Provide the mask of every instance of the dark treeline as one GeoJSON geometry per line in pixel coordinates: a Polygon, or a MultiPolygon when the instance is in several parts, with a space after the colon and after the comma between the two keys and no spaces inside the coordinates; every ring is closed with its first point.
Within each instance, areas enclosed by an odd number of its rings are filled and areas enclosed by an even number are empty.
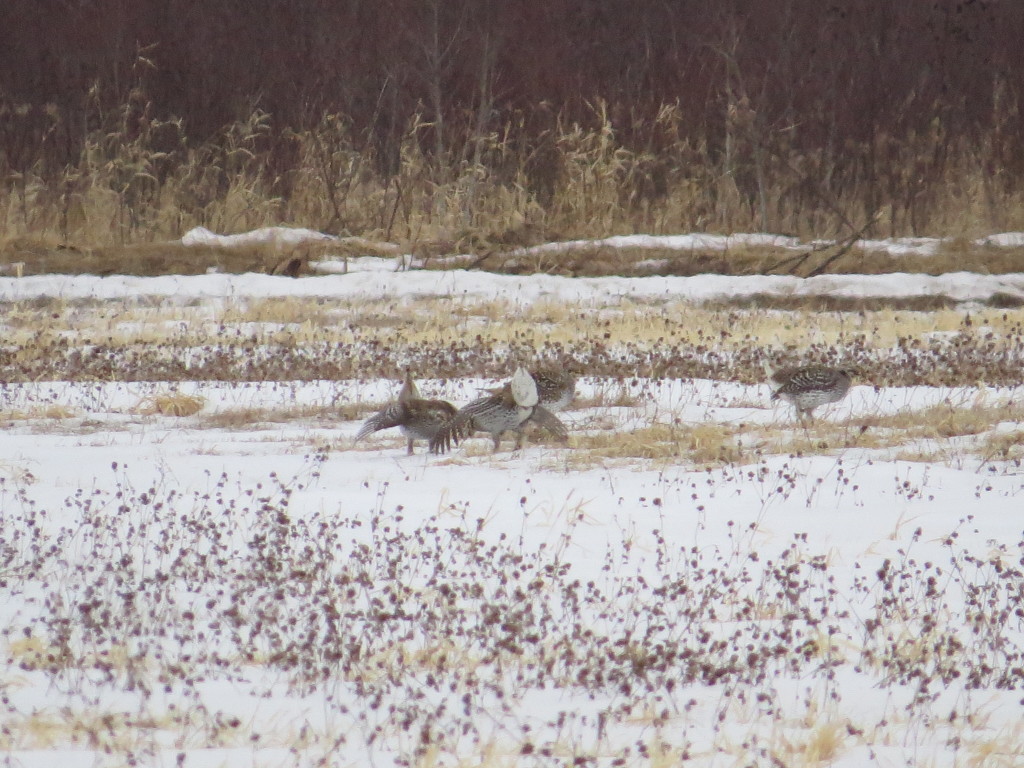
{"type": "Polygon", "coordinates": [[[396,168],[399,147],[415,116],[423,126],[415,133],[424,153],[445,162],[473,160],[474,138],[501,130],[540,166],[553,128],[576,122],[595,129],[604,115],[623,145],[657,153],[659,142],[691,141],[728,163],[730,152],[749,154],[750,189],[765,169],[800,164],[800,171],[833,193],[869,180],[890,152],[903,163],[917,151],[929,153],[906,173],[943,172],[943,152],[973,148],[1004,185],[1016,187],[1024,169],[1019,106],[1024,89],[1024,3],[1003,0],[323,0],[1,0],[0,16],[0,164],[16,171],[41,162],[56,168],[77,162],[84,136],[130,104],[140,118],[182,118],[189,142],[207,142],[257,109],[269,113],[268,159],[286,169],[290,161],[288,131],[312,129],[325,114],[341,114],[385,175],[396,168]],[[670,136],[654,119],[664,104],[678,105],[670,136]]]}

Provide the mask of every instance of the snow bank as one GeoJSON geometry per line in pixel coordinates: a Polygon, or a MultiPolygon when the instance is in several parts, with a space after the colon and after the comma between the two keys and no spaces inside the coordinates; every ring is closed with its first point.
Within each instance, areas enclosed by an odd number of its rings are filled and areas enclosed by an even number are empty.
{"type": "Polygon", "coordinates": [[[170,298],[185,300],[204,298],[273,298],[293,296],[347,300],[370,300],[407,297],[441,297],[478,300],[507,300],[522,306],[546,299],[588,306],[609,306],[623,299],[704,302],[747,299],[760,296],[869,298],[897,298],[947,296],[959,302],[984,301],[999,293],[1024,299],[1024,274],[985,275],[962,272],[936,276],[902,273],[879,275],[825,275],[809,278],[789,276],[734,276],[712,275],[626,278],[622,277],[576,278],[547,275],[514,276],[462,270],[395,272],[393,260],[367,259],[377,270],[355,271],[362,264],[357,259],[350,274],[317,276],[298,279],[260,274],[169,275],[156,277],[39,275],[20,278],[0,277],[0,301],[20,301],[47,298],[70,300],[95,299],[170,298]]]}
{"type": "Polygon", "coordinates": [[[336,240],[336,237],[308,229],[276,226],[258,229],[250,232],[231,235],[218,235],[203,227],[194,228],[181,237],[181,244],[187,246],[238,247],[257,244],[276,243],[283,245],[294,245],[309,241],[325,241],[336,240]]]}

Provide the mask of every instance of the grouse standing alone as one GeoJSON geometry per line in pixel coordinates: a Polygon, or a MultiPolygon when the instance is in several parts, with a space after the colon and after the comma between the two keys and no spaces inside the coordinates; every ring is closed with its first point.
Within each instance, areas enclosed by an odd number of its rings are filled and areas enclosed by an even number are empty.
{"type": "Polygon", "coordinates": [[[414,451],[413,446],[416,439],[431,441],[442,426],[450,421],[457,413],[456,408],[446,401],[422,399],[412,377],[411,372],[407,370],[404,383],[397,400],[366,420],[356,436],[356,442],[374,432],[398,426],[407,439],[407,454],[411,455],[414,451]]]}
{"type": "Polygon", "coordinates": [[[531,420],[562,439],[567,439],[568,432],[564,424],[550,411],[539,404],[538,384],[526,369],[519,368],[511,380],[502,387],[464,406],[449,423],[440,428],[430,443],[430,452],[443,453],[477,431],[489,432],[492,438],[495,452],[499,449],[502,434],[508,430],[516,433],[516,449],[521,448],[524,425],[531,420]]]}
{"type": "Polygon", "coordinates": [[[772,400],[783,399],[791,403],[795,407],[799,419],[811,418],[815,409],[822,405],[841,401],[849,391],[854,371],[844,368],[836,368],[820,365],[810,365],[801,367],[785,369],[773,374],[771,378],[776,388],[772,396],[772,400]]]}

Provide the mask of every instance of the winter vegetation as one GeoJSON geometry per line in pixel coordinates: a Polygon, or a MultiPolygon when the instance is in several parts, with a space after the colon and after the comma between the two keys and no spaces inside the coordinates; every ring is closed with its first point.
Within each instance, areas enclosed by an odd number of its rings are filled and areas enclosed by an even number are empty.
{"type": "MultiPolygon", "coordinates": [[[[9,765],[180,765],[559,765],[1012,766],[1024,753],[1015,720],[1024,681],[1021,388],[1023,310],[965,299],[928,311],[882,307],[852,311],[737,307],[700,299],[699,276],[689,300],[652,292],[649,278],[575,278],[450,272],[448,288],[404,258],[349,260],[323,259],[324,276],[202,275],[161,278],[0,277],[6,344],[1,355],[0,574],[4,587],[2,741],[9,765]],[[414,369],[422,395],[463,405],[510,376],[514,361],[572,362],[583,371],[575,403],[559,415],[571,433],[567,444],[534,430],[522,449],[493,452],[488,438],[467,438],[446,455],[409,454],[397,429],[354,440],[364,421],[396,396],[406,368],[414,369]],[[771,395],[765,370],[806,361],[857,367],[850,395],[804,421],[771,395]]],[[[898,301],[901,280],[890,275],[888,302],[898,301]]]]}
{"type": "Polygon", "coordinates": [[[412,768],[594,766],[1011,768],[1024,762],[1019,712],[1024,690],[1024,143],[1021,139],[1024,4],[1011,2],[549,0],[43,1],[3,0],[0,9],[0,758],[6,766],[406,766],[412,768]],[[541,402],[532,367],[579,374],[573,403],[526,425],[523,446],[436,424],[443,452],[390,426],[395,398],[448,415],[511,379],[509,419],[541,402]],[[829,396],[778,397],[772,379],[839,383],[829,396]]]}
{"type": "Polygon", "coordinates": [[[634,233],[781,232],[808,240],[932,235],[960,238],[1023,228],[1019,125],[1024,69],[1019,37],[1024,11],[1018,3],[973,2],[828,4],[812,0],[660,2],[393,0],[371,3],[311,0],[298,9],[287,3],[193,0],[177,2],[106,0],[76,4],[10,0],[0,10],[0,233],[12,262],[20,252],[118,248],[174,240],[196,225],[227,234],[283,222],[331,233],[402,243],[416,254],[476,253],[553,241],[634,233]]]}

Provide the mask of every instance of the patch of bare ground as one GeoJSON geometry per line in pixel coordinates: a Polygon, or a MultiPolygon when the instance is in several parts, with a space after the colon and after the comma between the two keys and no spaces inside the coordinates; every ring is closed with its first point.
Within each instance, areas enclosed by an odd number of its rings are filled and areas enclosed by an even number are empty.
{"type": "MultiPolygon", "coordinates": [[[[364,256],[391,258],[404,250],[411,250],[420,268],[430,270],[471,269],[511,275],[547,274],[577,277],[623,276],[627,277],[717,275],[789,275],[804,277],[820,274],[871,274],[912,273],[934,275],[964,271],[991,274],[1018,273],[1024,260],[1024,247],[990,245],[960,237],[940,240],[933,254],[902,253],[841,243],[793,248],[753,243],[739,243],[726,248],[614,247],[598,242],[561,247],[540,246],[511,249],[489,241],[439,241],[401,244],[369,238],[353,237],[288,244],[270,241],[231,245],[184,245],[178,240],[90,246],[62,241],[51,236],[19,236],[0,241],[0,273],[11,275],[63,274],[120,274],[144,276],[256,272],[297,277],[317,273],[316,261],[342,261],[341,271],[349,258],[364,256]]],[[[1018,306],[1020,299],[1009,294],[995,302],[996,306],[1018,306]]],[[[768,296],[754,302],[759,306],[771,306],[768,296]]]]}
{"type": "Polygon", "coordinates": [[[739,244],[724,248],[615,247],[599,243],[567,246],[563,248],[541,247],[505,250],[498,247],[482,248],[475,252],[430,253],[420,258],[424,269],[475,269],[502,274],[547,274],[577,277],[621,276],[625,277],[719,275],[789,275],[805,277],[821,274],[870,274],[913,273],[933,275],[964,271],[986,274],[1018,273],[1024,260],[1024,248],[986,245],[963,239],[942,240],[933,254],[895,253],[877,248],[848,247],[841,243],[797,249],[757,244],[739,244]]]}
{"type": "Polygon", "coordinates": [[[878,274],[909,273],[937,275],[955,272],[975,272],[985,274],[1002,274],[1020,272],[1024,248],[1013,246],[996,246],[958,237],[939,240],[933,253],[924,253],[915,251],[903,252],[876,247],[865,247],[855,240],[847,247],[843,244],[832,244],[799,250],[779,263],[765,263],[748,274],[791,274],[804,277],[820,274],[878,274]]]}
{"type": "Polygon", "coordinates": [[[686,276],[706,273],[729,274],[748,274],[744,270],[752,265],[779,255],[783,249],[752,247],[746,258],[730,259],[730,255],[720,250],[681,250],[664,248],[617,247],[595,245],[574,247],[561,250],[544,248],[518,250],[509,252],[491,251],[476,255],[459,256],[456,261],[437,260],[426,263],[427,268],[439,269],[456,267],[477,269],[504,274],[549,274],[576,277],[676,275],[686,276]],[[760,252],[760,258],[753,256],[752,252],[760,252]]]}
{"type": "Polygon", "coordinates": [[[128,275],[145,276],[205,274],[209,272],[281,274],[294,277],[310,274],[310,262],[324,259],[341,260],[358,256],[394,256],[394,245],[357,238],[305,242],[293,245],[270,242],[231,246],[209,245],[184,245],[179,241],[149,242],[91,247],[66,243],[50,238],[15,237],[0,242],[0,272],[19,275],[64,274],[128,275]]]}

